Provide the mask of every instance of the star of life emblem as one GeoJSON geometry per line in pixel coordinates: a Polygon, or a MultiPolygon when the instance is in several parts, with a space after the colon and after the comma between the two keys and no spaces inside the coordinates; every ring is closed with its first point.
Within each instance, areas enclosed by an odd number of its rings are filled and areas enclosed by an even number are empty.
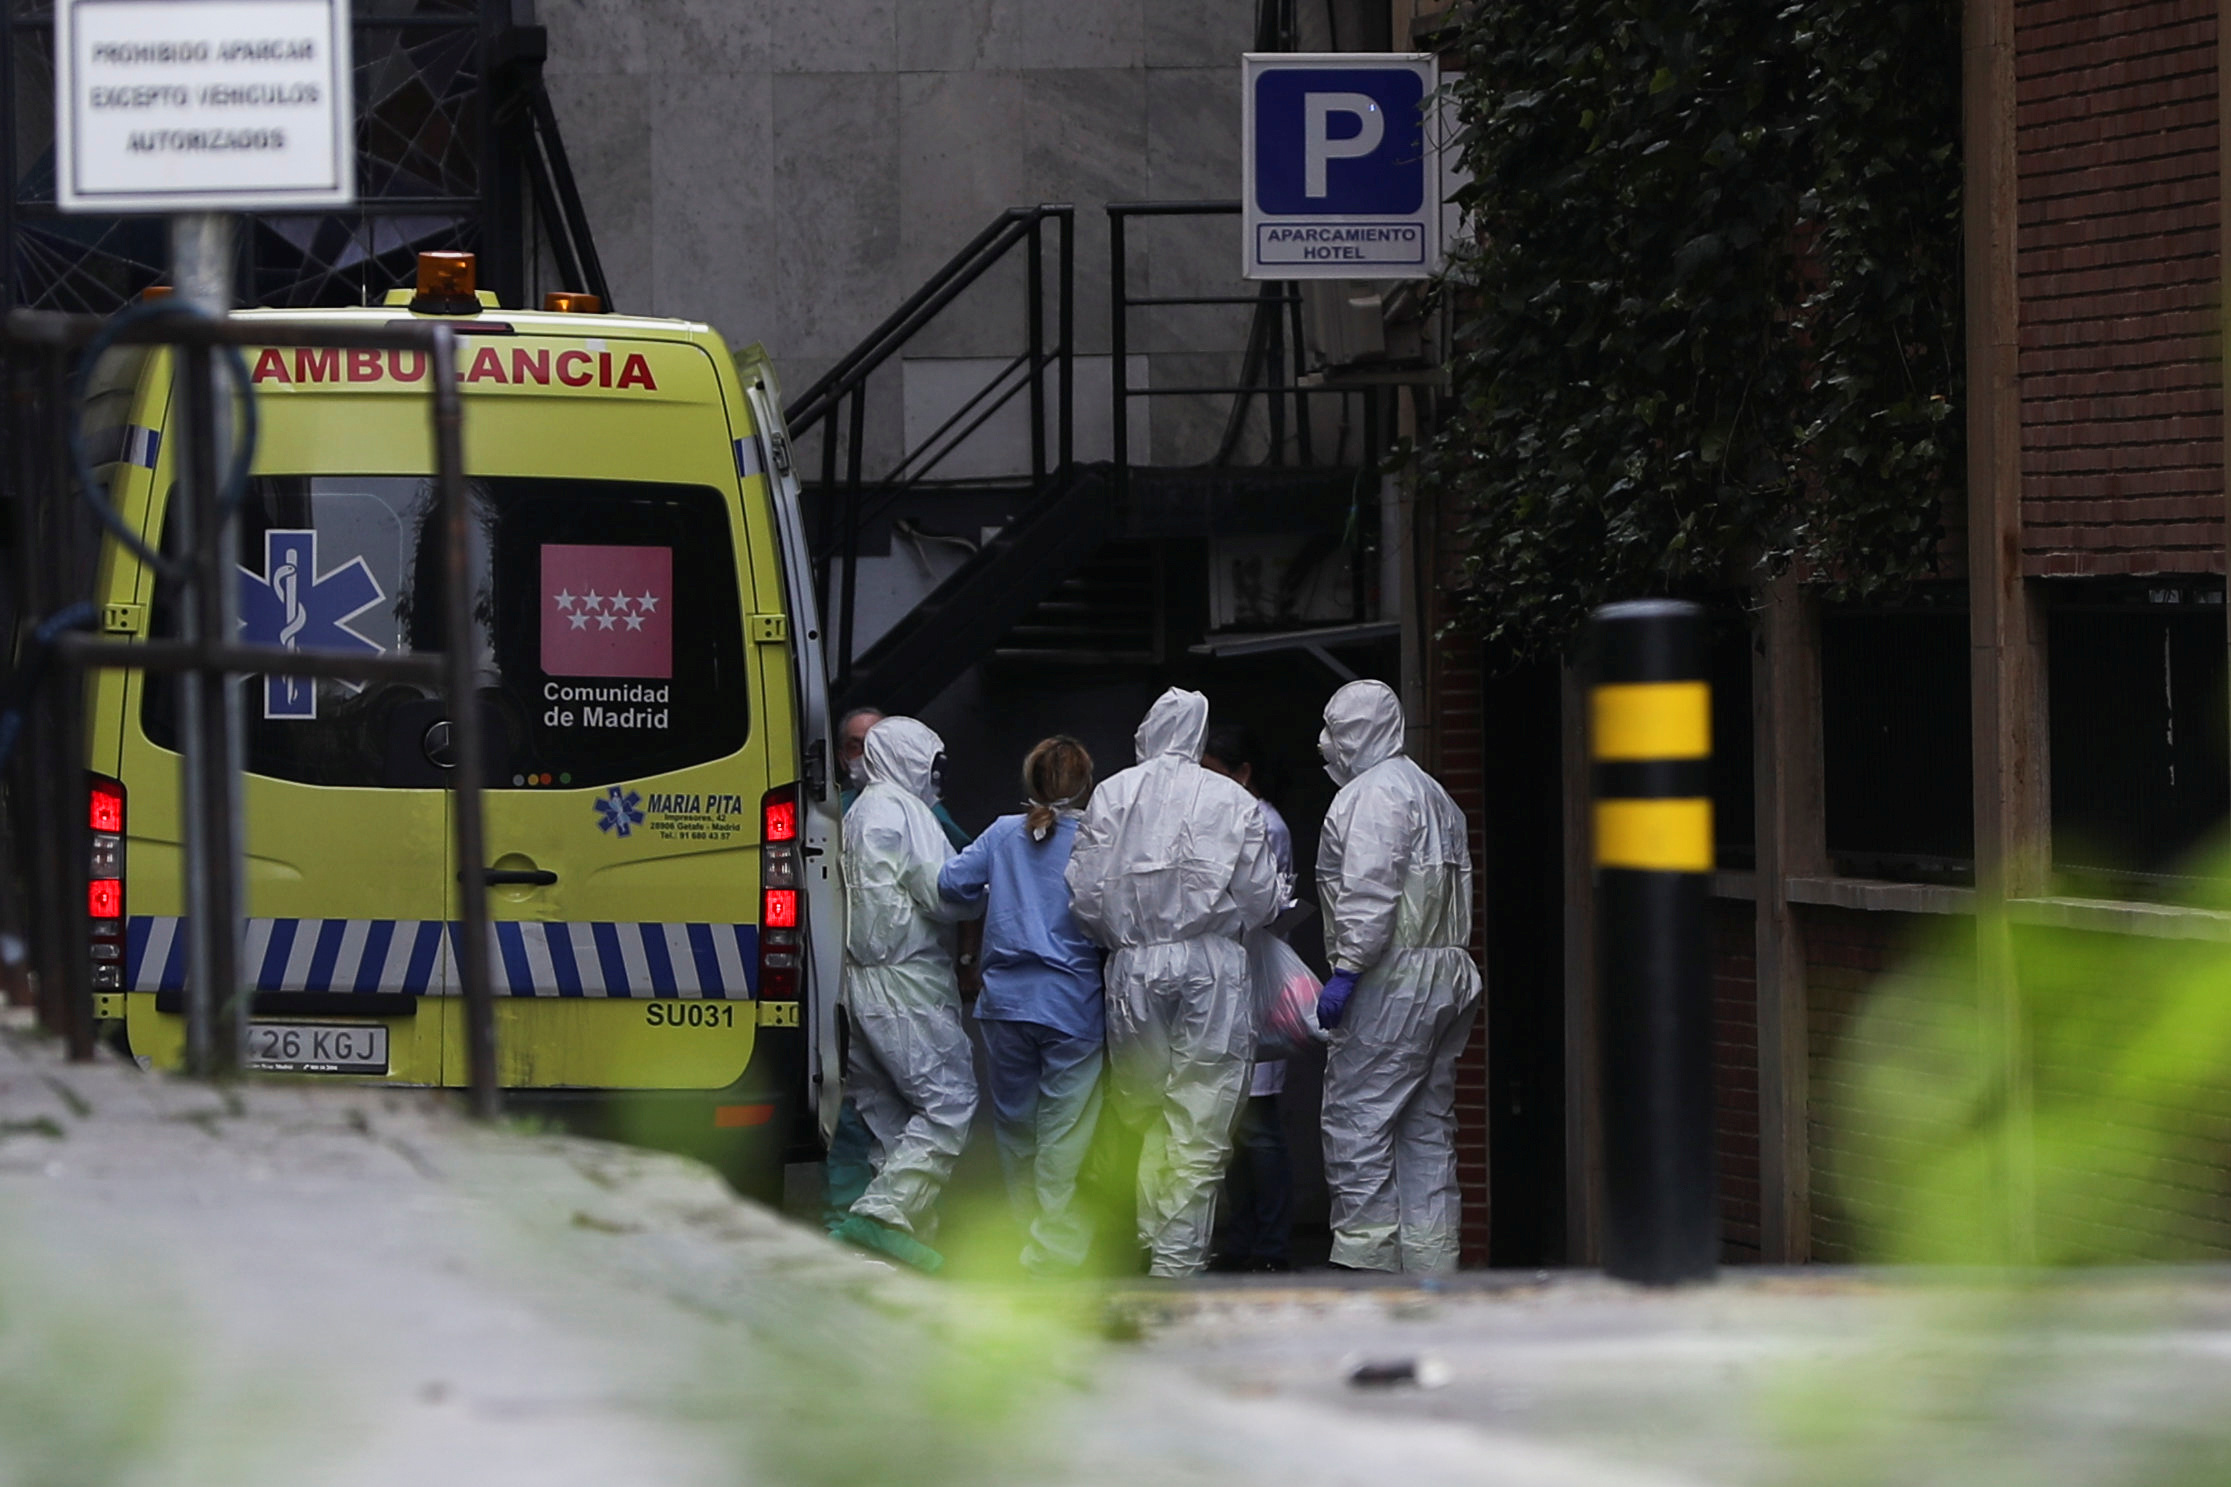
{"type": "Polygon", "coordinates": [[[593,799],[598,829],[624,839],[631,835],[632,828],[643,823],[645,816],[641,809],[642,799],[641,793],[618,786],[610,786],[604,796],[593,799]]]}
{"type": "MultiPolygon", "coordinates": [[[[386,648],[351,628],[349,623],[386,597],[361,554],[331,570],[320,573],[315,529],[274,529],[266,532],[263,573],[238,566],[240,633],[244,643],[279,646],[291,651],[330,651],[380,654],[386,648]]],[[[317,690],[312,678],[266,676],[264,682],[264,718],[278,720],[314,720],[317,715],[317,690]]]]}

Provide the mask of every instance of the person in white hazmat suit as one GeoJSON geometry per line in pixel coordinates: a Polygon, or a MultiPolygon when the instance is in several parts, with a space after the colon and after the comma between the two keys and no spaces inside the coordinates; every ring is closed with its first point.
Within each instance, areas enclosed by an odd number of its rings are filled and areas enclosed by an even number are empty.
{"type": "Polygon", "coordinates": [[[1404,718],[1398,696],[1382,682],[1362,679],[1342,687],[1326,705],[1320,750],[1339,789],[1323,824],[1318,857],[1318,883],[1332,974],[1320,1003],[1320,1022],[1331,1034],[1322,1105],[1325,1171],[1331,1199],[1332,1263],[1359,1270],[1443,1272],[1456,1268],[1460,1203],[1455,1158],[1455,1067],[1477,1014],[1483,979],[1471,954],[1472,880],[1465,818],[1443,787],[1404,754],[1404,718]]]}
{"type": "Polygon", "coordinates": [[[1105,971],[1111,1097],[1120,1118],[1144,1135],[1138,1178],[1138,1229],[1154,1276],[1189,1276],[1203,1269],[1209,1254],[1216,1189],[1229,1162],[1235,1123],[1247,1091],[1257,1033],[1241,935],[1276,916],[1280,882],[1261,814],[1245,788],[1199,765],[1209,708],[1201,694],[1172,688],[1155,701],[1135,735],[1138,763],[1101,783],[1079,828],[1066,875],[1075,916],[1111,953],[1105,971]]]}
{"type": "Polygon", "coordinates": [[[866,784],[844,818],[846,899],[845,994],[852,1029],[845,1088],[875,1140],[874,1175],[836,1236],[934,1270],[941,1260],[926,1244],[934,1235],[933,1206],[964,1145],[978,1100],[970,1046],[962,1024],[949,926],[982,910],[943,901],[936,882],[951,845],[931,809],[938,797],[943,742],[931,729],[911,718],[889,716],[867,733],[862,760],[866,784]]]}

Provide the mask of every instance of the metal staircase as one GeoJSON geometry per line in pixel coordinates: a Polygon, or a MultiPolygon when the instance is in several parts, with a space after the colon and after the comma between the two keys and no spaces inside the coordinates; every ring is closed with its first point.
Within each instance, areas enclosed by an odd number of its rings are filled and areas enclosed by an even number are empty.
{"type": "Polygon", "coordinates": [[[869,699],[893,712],[917,709],[984,653],[1100,545],[1108,506],[1108,481],[1073,462],[1073,207],[1044,205],[1004,211],[861,343],[784,410],[794,447],[819,446],[820,481],[810,488],[819,518],[815,544],[820,589],[831,632],[831,689],[841,708],[869,699]],[[932,483],[952,453],[1018,397],[1027,399],[1031,453],[1021,512],[891,631],[863,650],[855,646],[860,551],[865,530],[932,483]],[[864,476],[871,379],[972,286],[1018,251],[1024,260],[1025,344],[915,448],[871,480],[864,476]],[[1046,264],[1049,228],[1055,240],[1051,286],[1046,264]],[[1054,301],[1051,333],[1047,323],[1049,288],[1054,301]]]}
{"type": "Polygon", "coordinates": [[[845,707],[867,699],[893,712],[918,712],[969,664],[990,653],[1045,604],[1098,552],[1106,532],[1112,481],[1105,466],[1074,466],[1054,473],[1034,491],[1031,506],[911,611],[906,619],[862,653],[838,679],[835,693],[845,707]]]}
{"type": "MultiPolygon", "coordinates": [[[[1127,221],[1232,215],[1235,202],[1121,203],[1108,208],[1114,254],[1110,328],[1113,461],[1075,461],[1074,209],[1060,204],[1006,210],[785,411],[807,482],[819,587],[827,619],[832,690],[839,704],[918,712],[972,665],[1151,666],[1166,661],[1164,556],[1168,543],[1204,543],[1237,533],[1354,532],[1381,426],[1371,394],[1303,383],[1300,299],[1292,285],[1251,286],[1245,294],[1133,295],[1123,255],[1127,221]],[[1022,257],[1023,346],[886,471],[865,469],[875,430],[898,421],[890,374],[917,338],[1010,255],[1022,257]],[[1161,388],[1133,385],[1124,350],[1132,312],[1221,306],[1254,308],[1235,383],[1161,388]],[[871,643],[859,644],[863,552],[888,536],[975,549],[956,569],[871,643]],[[1167,396],[1231,398],[1228,420],[1212,457],[1192,466],[1133,467],[1123,434],[1137,400],[1167,396]],[[1003,482],[952,478],[941,472],[968,439],[1017,399],[1028,401],[1028,471],[1003,482]],[[1312,444],[1310,399],[1357,399],[1361,414],[1345,401],[1312,444]],[[985,540],[923,528],[922,511],[942,512],[941,527],[978,525],[985,540]],[[1248,429],[1260,447],[1243,454],[1248,429]]],[[[1359,544],[1355,588],[1358,620],[1365,600],[1359,544]]]]}

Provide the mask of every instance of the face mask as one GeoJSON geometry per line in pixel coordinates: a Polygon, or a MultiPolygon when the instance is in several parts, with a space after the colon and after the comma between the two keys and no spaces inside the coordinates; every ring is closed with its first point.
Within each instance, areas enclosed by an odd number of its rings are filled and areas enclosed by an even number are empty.
{"type": "Polygon", "coordinates": [[[865,778],[864,755],[841,761],[840,767],[846,784],[855,788],[864,788],[866,782],[865,778]]]}
{"type": "Polygon", "coordinates": [[[1351,775],[1340,761],[1328,727],[1320,731],[1318,747],[1328,775],[1338,784],[1346,784],[1351,775]]]}
{"type": "Polygon", "coordinates": [[[947,756],[941,751],[933,758],[929,774],[930,784],[928,803],[934,805],[942,798],[943,783],[947,765],[947,756]]]}

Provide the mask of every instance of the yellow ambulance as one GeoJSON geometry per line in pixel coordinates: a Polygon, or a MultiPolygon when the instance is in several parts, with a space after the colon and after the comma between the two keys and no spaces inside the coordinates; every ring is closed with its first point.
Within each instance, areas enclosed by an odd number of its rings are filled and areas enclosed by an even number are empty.
{"type": "MultiPolygon", "coordinates": [[[[756,347],[735,358],[706,324],[598,313],[588,295],[551,295],[542,311],[509,310],[471,287],[462,255],[427,255],[419,286],[366,309],[243,312],[237,319],[299,327],[446,313],[460,334],[465,464],[475,519],[474,606],[464,635],[439,614],[439,536],[424,357],[416,353],[269,346],[246,352],[261,428],[242,513],[235,573],[243,642],[370,655],[471,648],[486,741],[485,809],[499,1053],[508,1106],[710,1157],[747,1190],[773,1191],[786,1148],[835,1108],[834,1006],[842,936],[837,793],[819,631],[800,507],[772,369],[756,347]]],[[[245,682],[246,979],[254,985],[248,1063],[277,1073],[412,1086],[462,1086],[468,1076],[457,950],[461,864],[453,860],[448,709],[437,691],[260,676],[245,682]]],[[[96,861],[116,864],[90,903],[98,1006],[144,1064],[172,1067],[182,1058],[185,949],[175,682],[119,670],[91,684],[89,726],[96,861]]],[[[111,499],[146,542],[172,548],[173,406],[167,356],[115,362],[104,382],[111,499]]],[[[112,634],[175,635],[176,595],[113,543],[101,566],[103,614],[112,634]]]]}

